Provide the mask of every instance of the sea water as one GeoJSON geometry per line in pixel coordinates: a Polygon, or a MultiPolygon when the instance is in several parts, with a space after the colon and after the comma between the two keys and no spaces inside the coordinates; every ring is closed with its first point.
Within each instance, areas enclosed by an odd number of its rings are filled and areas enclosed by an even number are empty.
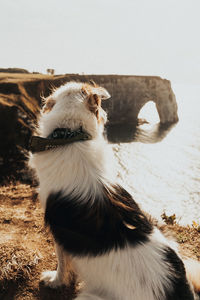
{"type": "Polygon", "coordinates": [[[155,106],[153,102],[146,105],[140,113],[139,117],[146,119],[148,122],[136,127],[129,125],[119,126],[108,130],[108,138],[113,149],[118,172],[118,181],[122,185],[132,194],[134,198],[144,210],[159,219],[164,211],[169,216],[175,213],[177,220],[180,224],[191,224],[193,220],[200,224],[200,86],[187,86],[178,84],[172,86],[177,100],[178,108],[179,122],[170,126],[163,126],[159,124],[159,118],[155,106]]]}

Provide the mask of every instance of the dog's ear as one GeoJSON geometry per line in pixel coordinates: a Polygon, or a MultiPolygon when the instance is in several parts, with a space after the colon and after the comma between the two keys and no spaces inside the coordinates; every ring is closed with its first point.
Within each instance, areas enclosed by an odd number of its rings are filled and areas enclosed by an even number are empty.
{"type": "Polygon", "coordinates": [[[82,90],[81,90],[83,95],[89,97],[91,94],[96,95],[99,97],[100,97],[101,100],[105,100],[110,98],[111,97],[109,93],[105,88],[97,86],[93,83],[95,85],[93,86],[86,84],[83,85],[82,90]]]}
{"type": "Polygon", "coordinates": [[[89,110],[93,113],[94,113],[97,118],[98,122],[101,122],[101,120],[104,120],[104,122],[106,121],[106,117],[101,108],[101,100],[105,100],[111,97],[110,96],[110,95],[106,89],[95,85],[93,86],[85,84],[82,88],[82,93],[86,99],[86,104],[89,110]]]}
{"type": "Polygon", "coordinates": [[[44,98],[44,103],[45,103],[42,110],[43,113],[47,113],[51,111],[56,102],[55,101],[53,98],[49,97],[45,99],[44,98]]]}
{"type": "Polygon", "coordinates": [[[99,110],[101,107],[101,98],[96,94],[92,94],[92,93],[88,96],[87,101],[87,106],[91,112],[95,114],[98,119],[99,116],[99,110]]]}

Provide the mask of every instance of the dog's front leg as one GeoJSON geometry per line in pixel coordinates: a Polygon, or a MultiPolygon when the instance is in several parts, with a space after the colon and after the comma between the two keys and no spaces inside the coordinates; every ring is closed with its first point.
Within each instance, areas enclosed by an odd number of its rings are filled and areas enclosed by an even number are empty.
{"type": "Polygon", "coordinates": [[[62,285],[68,285],[70,282],[73,271],[72,270],[71,264],[71,260],[70,258],[63,249],[62,247],[57,244],[55,244],[56,253],[58,261],[57,271],[47,271],[43,272],[41,277],[41,281],[43,281],[45,285],[52,288],[56,288],[62,285]]]}

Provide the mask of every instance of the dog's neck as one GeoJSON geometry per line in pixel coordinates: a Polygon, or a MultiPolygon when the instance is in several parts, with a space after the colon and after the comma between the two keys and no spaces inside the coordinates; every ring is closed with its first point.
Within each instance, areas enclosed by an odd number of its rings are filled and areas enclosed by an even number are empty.
{"type": "Polygon", "coordinates": [[[82,130],[82,126],[76,130],[72,130],[69,128],[57,128],[46,138],[45,138],[38,136],[33,136],[31,139],[28,147],[30,152],[34,153],[51,150],[56,148],[59,147],[64,146],[71,143],[89,140],[92,139],[91,135],[88,133],[82,130]]]}
{"type": "Polygon", "coordinates": [[[34,154],[32,158],[32,163],[36,168],[37,174],[39,178],[40,186],[40,197],[43,204],[45,207],[45,202],[47,197],[50,192],[55,192],[61,190],[66,194],[75,193],[79,195],[83,199],[87,198],[88,195],[94,195],[101,192],[102,184],[104,182],[110,180],[113,166],[111,166],[112,156],[108,153],[110,152],[103,137],[100,134],[96,139],[83,142],[84,143],[75,143],[71,144],[66,147],[60,147],[52,151],[46,151],[34,154]]]}

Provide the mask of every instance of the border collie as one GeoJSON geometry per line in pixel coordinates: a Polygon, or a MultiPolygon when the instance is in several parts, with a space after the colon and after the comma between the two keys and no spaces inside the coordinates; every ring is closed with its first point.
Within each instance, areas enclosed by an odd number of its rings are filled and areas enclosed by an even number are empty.
{"type": "Polygon", "coordinates": [[[106,113],[101,106],[101,101],[110,98],[109,93],[102,87],[84,83],[70,82],[56,90],[46,99],[39,122],[39,146],[36,146],[30,158],[30,164],[35,168],[40,184],[40,199],[45,211],[45,221],[54,236],[58,263],[57,271],[47,271],[42,274],[42,279],[46,285],[55,288],[63,284],[67,284],[67,278],[72,266],[84,283],[84,287],[76,299],[81,300],[187,300],[197,299],[193,287],[194,285],[196,291],[200,291],[200,268],[197,262],[187,261],[185,266],[176,249],[176,245],[163,236],[147,215],[143,213],[131,195],[121,186],[117,184],[113,174],[112,159],[103,136],[104,125],[107,119],[106,113]],[[40,140],[46,143],[44,147],[40,147],[40,140]]]}

